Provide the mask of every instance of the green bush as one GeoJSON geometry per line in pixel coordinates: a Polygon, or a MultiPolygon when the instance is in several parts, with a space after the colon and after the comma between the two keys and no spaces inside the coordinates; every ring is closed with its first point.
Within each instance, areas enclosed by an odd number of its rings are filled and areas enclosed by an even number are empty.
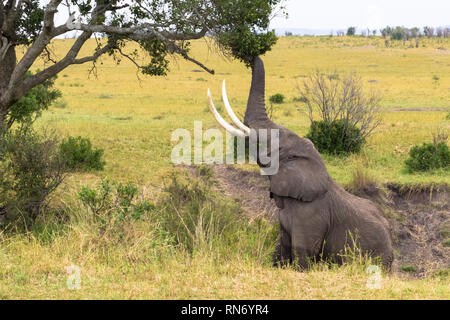
{"type": "Polygon", "coordinates": [[[303,96],[298,96],[300,97],[295,97],[293,98],[293,102],[297,102],[306,103],[308,102],[307,98],[303,96]]]}
{"type": "Polygon", "coordinates": [[[359,74],[353,73],[341,77],[337,72],[326,73],[316,70],[303,81],[303,86],[298,87],[300,98],[307,108],[307,112],[311,123],[309,137],[320,151],[331,154],[345,154],[359,152],[366,140],[380,124],[382,120],[380,111],[381,101],[381,96],[379,92],[371,90],[364,90],[364,82],[359,74]]]}
{"type": "Polygon", "coordinates": [[[66,159],[68,168],[75,170],[91,171],[92,170],[103,170],[105,163],[102,159],[103,151],[102,149],[93,149],[90,140],[79,136],[78,138],[69,137],[61,142],[60,149],[61,155],[66,159]]]}
{"type": "Polygon", "coordinates": [[[413,265],[409,264],[407,265],[403,265],[401,266],[401,270],[404,272],[409,272],[413,273],[417,272],[417,268],[413,265]]]}
{"type": "Polygon", "coordinates": [[[421,171],[427,171],[435,169],[444,168],[450,167],[450,150],[448,146],[444,141],[439,143],[425,143],[420,146],[415,146],[410,150],[409,157],[405,162],[406,167],[410,172],[421,171]]]}
{"type": "Polygon", "coordinates": [[[38,134],[28,128],[7,133],[1,139],[0,174],[0,205],[6,206],[8,211],[8,218],[13,219],[19,217],[15,213],[19,214],[24,222],[29,225],[38,217],[47,201],[48,197],[62,182],[67,171],[66,163],[58,151],[58,140],[54,134],[38,134]]]}
{"type": "Polygon", "coordinates": [[[124,185],[114,181],[110,182],[106,177],[98,187],[94,189],[84,185],[79,192],[78,197],[81,202],[93,215],[93,216],[105,226],[116,221],[122,222],[126,220],[139,220],[142,216],[155,208],[154,204],[151,203],[146,200],[138,200],[138,189],[134,184],[130,183],[124,185]]]}
{"type": "Polygon", "coordinates": [[[280,104],[284,103],[285,96],[282,94],[278,93],[270,97],[269,101],[275,104],[280,104]]]}
{"type": "Polygon", "coordinates": [[[360,129],[356,126],[346,125],[345,120],[338,120],[334,121],[314,121],[311,126],[309,133],[305,136],[312,141],[319,152],[335,155],[354,153],[358,153],[361,149],[365,141],[360,129]]]}

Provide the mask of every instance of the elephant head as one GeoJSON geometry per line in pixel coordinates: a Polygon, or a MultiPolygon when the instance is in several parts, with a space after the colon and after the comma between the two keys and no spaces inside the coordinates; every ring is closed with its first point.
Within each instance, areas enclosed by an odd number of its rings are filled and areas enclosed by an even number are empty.
{"type": "MultiPolygon", "coordinates": [[[[327,191],[332,181],[319,154],[310,140],[300,137],[291,131],[271,121],[267,114],[265,106],[265,73],[263,61],[257,56],[253,62],[251,90],[243,123],[237,118],[229,104],[224,81],[222,89],[223,99],[226,111],[236,126],[232,126],[221,117],[214,106],[210,91],[208,90],[210,109],[216,119],[227,131],[236,136],[243,137],[249,137],[252,130],[259,131],[264,128],[269,132],[271,128],[279,131],[278,153],[279,157],[279,168],[277,173],[269,175],[270,183],[270,191],[272,196],[289,197],[305,202],[311,202],[323,196],[327,191]]],[[[267,134],[267,139],[270,146],[271,135],[267,134]]]]}

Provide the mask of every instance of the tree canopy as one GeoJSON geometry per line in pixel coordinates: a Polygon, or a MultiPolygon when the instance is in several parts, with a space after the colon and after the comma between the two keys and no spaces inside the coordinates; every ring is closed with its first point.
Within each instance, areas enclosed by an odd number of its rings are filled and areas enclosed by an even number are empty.
{"type": "Polygon", "coordinates": [[[133,62],[142,73],[155,76],[168,74],[169,68],[169,55],[177,55],[196,64],[208,72],[215,73],[200,61],[190,55],[190,41],[206,37],[212,38],[223,53],[231,55],[249,65],[253,56],[263,54],[271,48],[276,41],[275,33],[268,31],[270,19],[275,9],[282,0],[111,0],[0,0],[0,131],[1,133],[12,107],[16,103],[32,89],[44,84],[70,65],[94,62],[104,54],[121,56],[133,62]],[[76,31],[76,38],[72,46],[61,59],[56,59],[49,48],[52,40],[76,31]],[[125,46],[128,41],[137,42],[146,56],[145,63],[139,64],[137,59],[138,51],[125,52],[125,46]],[[96,49],[87,56],[80,56],[80,51],[88,40],[94,37],[98,40],[96,49]],[[49,62],[49,67],[32,74],[30,69],[34,62],[40,57],[49,62]],[[69,19],[64,23],[57,24],[55,16],[65,11],[69,19]],[[17,46],[25,46],[25,52],[22,58],[17,62],[15,50],[17,46]]]}

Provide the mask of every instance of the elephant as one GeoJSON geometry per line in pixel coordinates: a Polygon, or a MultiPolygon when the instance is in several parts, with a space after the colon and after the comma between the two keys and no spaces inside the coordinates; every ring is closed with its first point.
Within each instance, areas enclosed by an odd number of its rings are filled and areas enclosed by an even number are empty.
{"type": "MultiPolygon", "coordinates": [[[[234,136],[249,137],[250,130],[279,129],[279,167],[276,173],[268,176],[270,188],[270,197],[274,199],[279,212],[280,234],[276,251],[273,256],[274,264],[283,266],[295,263],[302,269],[308,269],[313,261],[330,261],[337,264],[343,264],[345,250],[358,248],[365,255],[380,258],[385,269],[390,270],[394,257],[389,224],[381,209],[371,201],[349,193],[331,178],[319,153],[312,142],[275,123],[268,117],[265,106],[265,69],[261,57],[254,57],[252,65],[252,76],[251,87],[243,124],[235,115],[228,101],[224,81],[223,88],[223,100],[227,111],[236,127],[224,120],[214,106],[209,88],[208,93],[211,111],[218,122],[234,136]]],[[[265,166],[258,160],[259,166],[265,166]]]]}

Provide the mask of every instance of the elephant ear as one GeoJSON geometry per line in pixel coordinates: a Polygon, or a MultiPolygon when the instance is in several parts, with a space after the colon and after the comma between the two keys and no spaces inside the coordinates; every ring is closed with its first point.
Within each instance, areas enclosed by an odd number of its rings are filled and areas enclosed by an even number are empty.
{"type": "Polygon", "coordinates": [[[280,163],[280,167],[278,173],[270,177],[270,191],[277,196],[293,198],[305,202],[311,202],[323,196],[328,191],[331,181],[331,179],[327,172],[326,168],[318,153],[315,149],[312,144],[307,143],[302,150],[294,155],[291,155],[287,161],[280,163]]]}

